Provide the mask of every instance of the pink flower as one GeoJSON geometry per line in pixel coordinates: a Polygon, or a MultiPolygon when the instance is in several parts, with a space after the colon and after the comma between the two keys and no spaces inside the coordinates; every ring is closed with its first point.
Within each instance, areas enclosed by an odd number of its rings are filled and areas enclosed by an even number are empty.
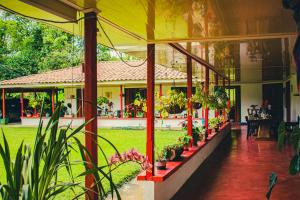
{"type": "Polygon", "coordinates": [[[120,163],[132,162],[136,162],[136,163],[140,164],[140,165],[143,170],[150,171],[152,170],[152,166],[150,162],[149,161],[148,157],[146,157],[138,152],[134,149],[132,149],[127,152],[125,152],[121,155],[117,153],[111,157],[109,165],[117,165],[120,163]]]}

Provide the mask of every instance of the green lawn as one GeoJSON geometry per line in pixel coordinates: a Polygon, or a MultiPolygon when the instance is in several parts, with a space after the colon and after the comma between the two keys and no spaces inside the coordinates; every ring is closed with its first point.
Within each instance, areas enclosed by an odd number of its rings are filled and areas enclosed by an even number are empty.
{"type": "MultiPolygon", "coordinates": [[[[101,129],[97,132],[111,141],[118,149],[121,153],[132,148],[134,148],[145,155],[146,137],[146,130],[119,130],[101,129]]],[[[12,154],[15,156],[18,147],[24,139],[25,144],[32,145],[36,131],[36,128],[28,127],[20,127],[2,126],[3,129],[9,143],[12,154]]],[[[139,172],[140,168],[137,164],[129,163],[122,166],[115,171],[113,173],[114,182],[119,185],[123,184],[125,182],[133,177],[139,172]]],[[[169,131],[157,130],[155,133],[155,143],[156,149],[160,149],[165,145],[176,143],[178,137],[184,133],[183,131],[169,131]]],[[[99,143],[103,148],[108,157],[114,154],[114,150],[107,144],[100,140],[99,143]]],[[[0,181],[5,183],[5,177],[3,174],[4,171],[2,158],[0,161],[0,181]]],[[[71,156],[72,160],[76,160],[80,159],[79,153],[73,152],[71,156]]],[[[76,167],[74,169],[74,174],[78,174],[83,169],[76,167]]],[[[99,156],[99,164],[104,163],[103,157],[99,156]]],[[[70,196],[65,196],[64,198],[70,199],[70,196]]],[[[2,144],[2,134],[0,137],[2,144]]],[[[83,141],[83,135],[82,135],[80,136],[83,141]]],[[[67,175],[62,174],[63,177],[67,175]]]]}

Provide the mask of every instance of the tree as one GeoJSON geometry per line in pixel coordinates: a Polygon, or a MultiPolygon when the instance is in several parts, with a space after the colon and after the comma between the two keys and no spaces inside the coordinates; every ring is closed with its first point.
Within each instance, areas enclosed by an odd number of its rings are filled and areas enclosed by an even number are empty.
{"type": "MultiPolygon", "coordinates": [[[[83,40],[78,36],[74,36],[57,29],[38,22],[29,20],[0,10],[0,80],[10,79],[22,76],[39,73],[39,72],[52,70],[75,66],[76,66],[83,62],[83,40]]],[[[98,45],[97,52],[97,61],[119,60],[116,54],[113,54],[111,49],[102,45],[98,45]]],[[[127,56],[125,59],[133,59],[127,56]]]]}

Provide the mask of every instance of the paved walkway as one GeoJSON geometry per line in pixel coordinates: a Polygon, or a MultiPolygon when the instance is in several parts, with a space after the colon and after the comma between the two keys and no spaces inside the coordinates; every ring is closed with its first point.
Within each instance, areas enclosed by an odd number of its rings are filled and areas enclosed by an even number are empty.
{"type": "Polygon", "coordinates": [[[228,141],[228,145],[221,145],[215,153],[192,177],[179,192],[175,195],[174,200],[257,200],[265,200],[265,195],[268,189],[268,178],[271,172],[278,173],[278,183],[274,189],[270,200],[300,200],[300,175],[292,177],[288,173],[289,160],[292,154],[290,149],[286,148],[283,152],[278,152],[275,141],[256,141],[253,139],[246,141],[246,130],[244,126],[241,130],[233,131],[231,141],[228,141]]]}

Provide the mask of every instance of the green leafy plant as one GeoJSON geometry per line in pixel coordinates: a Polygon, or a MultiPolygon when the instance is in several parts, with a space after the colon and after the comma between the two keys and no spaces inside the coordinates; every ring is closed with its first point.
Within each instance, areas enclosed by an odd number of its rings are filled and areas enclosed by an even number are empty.
{"type": "Polygon", "coordinates": [[[169,116],[169,114],[174,114],[182,112],[187,106],[187,101],[188,103],[186,96],[183,92],[179,92],[175,90],[169,90],[166,96],[163,96],[157,95],[157,99],[159,99],[159,100],[156,107],[157,107],[163,118],[165,118],[169,116]]]}
{"type": "Polygon", "coordinates": [[[208,121],[209,125],[209,128],[212,129],[217,128],[219,123],[219,119],[217,118],[213,118],[209,119],[209,123],[208,121]]]}
{"type": "MultiPolygon", "coordinates": [[[[91,176],[95,179],[98,195],[102,200],[108,192],[112,193],[112,196],[116,195],[117,199],[121,199],[120,195],[115,184],[114,184],[111,172],[116,169],[108,160],[100,166],[93,163],[91,154],[76,136],[80,133],[89,134],[94,133],[85,133],[81,131],[89,121],[75,129],[71,129],[69,125],[62,128],[58,127],[61,107],[60,103],[44,129],[43,122],[41,117],[34,143],[33,148],[27,145],[21,144],[18,149],[15,159],[12,158],[10,149],[4,133],[3,134],[3,142],[0,146],[0,155],[4,163],[4,168],[6,176],[6,182],[0,184],[0,194],[3,200],[40,200],[55,199],[55,197],[67,191],[72,192],[75,199],[86,194],[89,190],[84,187],[79,179],[85,176],[91,176]],[[70,155],[72,151],[78,151],[80,154],[80,160],[72,161],[70,155]],[[75,165],[84,167],[82,173],[75,175],[72,169],[75,165]],[[110,186],[107,191],[104,187],[103,182],[108,182],[110,186]],[[68,174],[67,180],[61,178],[61,173],[68,174]],[[80,192],[75,192],[75,188],[79,188],[80,192]]],[[[99,135],[94,135],[102,140],[110,146],[119,154],[118,150],[110,141],[99,135]]],[[[107,158],[101,146],[97,145],[101,154],[107,158]]]]}
{"type": "Polygon", "coordinates": [[[138,94],[137,92],[136,97],[133,104],[139,109],[140,109],[144,112],[147,112],[147,103],[146,99],[142,98],[141,94],[139,92],[138,94]]]}
{"type": "Polygon", "coordinates": [[[269,189],[266,195],[266,198],[269,200],[271,196],[272,191],[277,182],[277,174],[276,174],[273,172],[272,172],[269,178],[269,189]]]}
{"type": "Polygon", "coordinates": [[[170,159],[171,161],[180,160],[181,158],[181,154],[183,153],[184,149],[183,144],[179,143],[171,145],[168,146],[168,148],[169,148],[171,152],[171,156],[170,159]]]}
{"type": "MultiPolygon", "coordinates": [[[[299,127],[295,127],[290,136],[290,142],[294,150],[294,155],[291,160],[290,163],[289,168],[289,172],[291,175],[295,175],[299,173],[300,171],[300,129],[299,127]]],[[[281,123],[278,130],[279,131],[279,135],[278,144],[279,149],[281,149],[283,148],[286,137],[286,136],[283,123],[281,123]]]]}
{"type": "Polygon", "coordinates": [[[284,146],[286,136],[285,123],[283,121],[279,124],[278,129],[278,140],[277,145],[280,150],[282,150],[284,146]]]}
{"type": "Polygon", "coordinates": [[[191,101],[193,103],[193,107],[196,109],[200,109],[205,103],[206,106],[205,99],[206,101],[206,97],[203,90],[203,85],[201,83],[197,83],[196,87],[196,91],[194,95],[192,96],[191,101]]]}
{"type": "Polygon", "coordinates": [[[186,146],[188,146],[192,138],[192,137],[186,134],[183,135],[178,138],[178,142],[183,145],[186,146]]]}
{"type": "Polygon", "coordinates": [[[104,104],[108,104],[109,102],[109,101],[106,97],[100,96],[98,97],[97,98],[97,103],[100,107],[101,106],[104,104]]]}
{"type": "Polygon", "coordinates": [[[229,99],[228,95],[225,90],[225,88],[221,87],[216,87],[214,91],[214,95],[216,103],[217,103],[216,105],[216,109],[222,109],[227,107],[227,103],[229,99]]]}
{"type": "Polygon", "coordinates": [[[164,161],[168,161],[172,156],[172,150],[171,152],[172,148],[169,146],[165,146],[162,150],[157,153],[157,158],[155,159],[159,162],[164,161]]]}

